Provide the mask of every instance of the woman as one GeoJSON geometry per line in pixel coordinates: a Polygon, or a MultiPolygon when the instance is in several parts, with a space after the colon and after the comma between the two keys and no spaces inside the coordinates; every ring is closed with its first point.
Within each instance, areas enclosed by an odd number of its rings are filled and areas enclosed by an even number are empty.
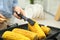
{"type": "MultiPolygon", "coordinates": [[[[8,22],[5,23],[3,23],[2,24],[0,23],[0,30],[5,29],[7,26],[6,27],[7,23],[10,23],[10,21],[12,21],[12,20],[10,20],[12,17],[13,14],[16,18],[20,19],[20,17],[18,17],[16,13],[13,13],[13,11],[16,11],[17,13],[22,13],[24,15],[25,13],[24,13],[24,10],[23,10],[21,8],[17,6],[17,4],[18,3],[17,0],[0,0],[0,18],[4,18],[4,19],[7,19],[8,22]]],[[[14,20],[14,19],[13,20],[14,20]]]]}

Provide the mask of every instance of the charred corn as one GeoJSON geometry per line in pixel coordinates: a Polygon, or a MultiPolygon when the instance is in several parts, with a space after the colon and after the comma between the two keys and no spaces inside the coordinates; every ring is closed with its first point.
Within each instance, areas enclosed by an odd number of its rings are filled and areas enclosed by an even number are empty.
{"type": "Polygon", "coordinates": [[[41,28],[44,32],[47,36],[48,35],[51,29],[49,27],[45,26],[41,26],[41,28]]]}
{"type": "Polygon", "coordinates": [[[7,39],[12,40],[30,40],[30,39],[20,34],[9,31],[6,31],[2,36],[3,39],[6,39],[9,40],[7,39]]]}
{"type": "Polygon", "coordinates": [[[14,32],[15,32],[23,35],[31,39],[32,40],[37,40],[38,38],[37,34],[33,32],[26,30],[18,28],[16,28],[11,31],[14,32]]]}

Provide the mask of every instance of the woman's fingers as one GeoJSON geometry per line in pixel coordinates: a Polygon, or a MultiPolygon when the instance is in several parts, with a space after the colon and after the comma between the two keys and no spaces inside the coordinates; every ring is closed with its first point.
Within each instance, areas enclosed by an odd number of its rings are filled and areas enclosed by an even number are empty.
{"type": "Polygon", "coordinates": [[[4,18],[5,20],[5,17],[1,14],[0,13],[0,18],[4,18]]]}
{"type": "Polygon", "coordinates": [[[14,16],[19,19],[21,18],[15,13],[14,12],[14,16]]]}
{"type": "Polygon", "coordinates": [[[8,20],[6,19],[0,18],[0,24],[6,22],[8,20]]]}

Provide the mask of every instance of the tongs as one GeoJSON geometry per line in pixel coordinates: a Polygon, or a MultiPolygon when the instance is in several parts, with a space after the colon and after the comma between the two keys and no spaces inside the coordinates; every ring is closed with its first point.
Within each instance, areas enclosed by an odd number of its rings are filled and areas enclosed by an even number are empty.
{"type": "Polygon", "coordinates": [[[14,13],[16,13],[21,19],[25,19],[24,20],[29,22],[31,26],[32,24],[32,27],[35,23],[36,22],[31,19],[26,17],[20,13],[18,14],[15,10],[14,13]]]}

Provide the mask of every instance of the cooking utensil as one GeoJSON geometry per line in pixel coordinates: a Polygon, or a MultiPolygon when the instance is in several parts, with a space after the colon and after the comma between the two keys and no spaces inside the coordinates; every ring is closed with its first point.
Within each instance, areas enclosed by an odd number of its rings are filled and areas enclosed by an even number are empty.
{"type": "Polygon", "coordinates": [[[33,21],[33,20],[22,15],[21,13],[19,14],[15,11],[14,11],[21,19],[25,19],[24,20],[29,22],[31,26],[32,24],[32,27],[35,23],[35,21],[33,21]]]}

